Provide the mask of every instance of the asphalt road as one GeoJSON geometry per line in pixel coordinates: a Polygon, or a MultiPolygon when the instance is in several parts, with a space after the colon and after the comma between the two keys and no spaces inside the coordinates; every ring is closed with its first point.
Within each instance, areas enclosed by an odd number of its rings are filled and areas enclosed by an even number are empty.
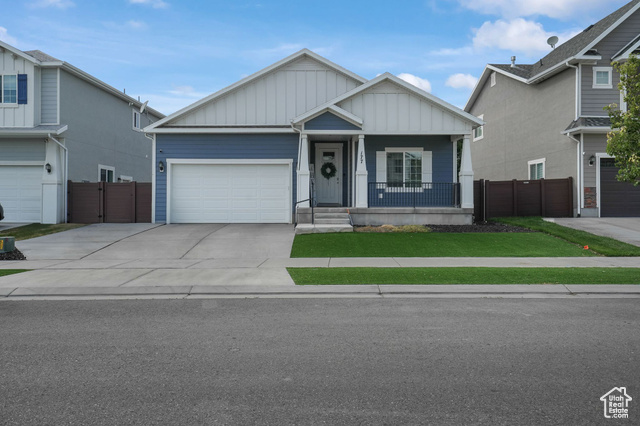
{"type": "Polygon", "coordinates": [[[254,424],[277,425],[476,424],[499,425],[542,425],[639,424],[640,416],[640,312],[637,299],[552,300],[548,299],[256,299],[238,300],[83,301],[0,302],[0,424],[147,425],[254,424]],[[622,386],[632,398],[629,420],[605,420],[599,398],[614,387],[622,386]]]}

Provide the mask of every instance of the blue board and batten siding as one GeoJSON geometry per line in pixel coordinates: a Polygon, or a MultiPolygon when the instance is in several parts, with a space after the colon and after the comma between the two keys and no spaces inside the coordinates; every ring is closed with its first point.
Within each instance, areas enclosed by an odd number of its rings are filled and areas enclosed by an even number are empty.
{"type": "Polygon", "coordinates": [[[346,130],[360,130],[360,127],[358,127],[329,112],[325,112],[325,113],[305,123],[304,126],[305,130],[331,130],[335,131],[346,130]]]}
{"type": "Polygon", "coordinates": [[[295,209],[296,197],[296,175],[299,137],[297,134],[265,135],[234,134],[230,135],[219,134],[217,135],[157,135],[156,144],[156,210],[155,215],[156,222],[166,222],[167,190],[167,172],[159,173],[158,164],[161,160],[166,166],[168,159],[293,159],[292,174],[292,192],[293,200],[292,205],[295,209]]]}

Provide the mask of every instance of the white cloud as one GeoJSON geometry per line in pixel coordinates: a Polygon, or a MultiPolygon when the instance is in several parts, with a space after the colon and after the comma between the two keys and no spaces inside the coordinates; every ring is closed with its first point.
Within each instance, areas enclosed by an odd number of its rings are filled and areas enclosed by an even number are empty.
{"type": "Polygon", "coordinates": [[[142,21],[132,20],[129,21],[125,24],[130,28],[138,30],[146,29],[148,27],[146,23],[142,21]]]}
{"type": "Polygon", "coordinates": [[[432,89],[431,84],[428,80],[421,78],[411,74],[405,73],[400,73],[397,77],[429,93],[430,93],[432,89]]]}
{"type": "Polygon", "coordinates": [[[166,8],[170,5],[169,4],[162,0],[129,0],[129,3],[134,4],[147,5],[157,9],[161,9],[166,8]]]}
{"type": "Polygon", "coordinates": [[[478,80],[477,78],[469,74],[457,73],[449,77],[445,83],[446,86],[451,87],[457,89],[473,89],[475,86],[478,80]]]}
{"type": "MultiPolygon", "coordinates": [[[[602,6],[602,0],[459,0],[460,4],[470,9],[481,13],[498,15],[509,18],[538,15],[561,19],[570,17],[576,13],[602,6]]],[[[607,0],[610,2],[621,3],[626,3],[627,0],[607,0]]]]}
{"type": "Polygon", "coordinates": [[[546,32],[540,23],[520,18],[509,20],[500,20],[493,22],[486,22],[477,30],[473,40],[473,44],[476,49],[495,48],[517,52],[523,52],[527,54],[535,54],[547,52],[551,49],[547,43],[547,39],[553,35],[558,35],[561,44],[576,34],[580,31],[560,34],[550,33],[546,32]]]}
{"type": "Polygon", "coordinates": [[[17,39],[13,37],[8,35],[8,32],[6,28],[2,27],[0,27],[0,40],[1,40],[6,43],[12,45],[17,45],[17,39]]]}
{"type": "Polygon", "coordinates": [[[44,8],[53,7],[61,9],[65,9],[70,7],[75,6],[74,2],[70,0],[39,0],[31,4],[31,7],[38,8],[44,8]]]}

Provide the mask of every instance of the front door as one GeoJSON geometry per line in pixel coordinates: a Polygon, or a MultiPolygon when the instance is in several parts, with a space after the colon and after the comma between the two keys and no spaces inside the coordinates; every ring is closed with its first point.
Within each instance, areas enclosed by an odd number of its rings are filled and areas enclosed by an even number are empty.
{"type": "Polygon", "coordinates": [[[316,201],[318,205],[333,206],[342,206],[342,176],[343,172],[342,160],[343,148],[342,144],[316,144],[315,153],[315,181],[316,201]]]}

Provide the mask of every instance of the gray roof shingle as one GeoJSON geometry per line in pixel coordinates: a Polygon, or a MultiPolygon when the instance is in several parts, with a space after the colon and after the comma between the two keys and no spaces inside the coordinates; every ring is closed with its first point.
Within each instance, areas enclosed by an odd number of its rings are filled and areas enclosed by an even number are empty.
{"type": "Polygon", "coordinates": [[[29,55],[42,62],[59,62],[61,61],[39,50],[32,50],[23,52],[29,55]]]}
{"type": "Polygon", "coordinates": [[[580,128],[594,128],[611,127],[611,121],[609,117],[582,117],[577,120],[574,120],[565,130],[565,132],[569,132],[572,130],[580,128]]]}

